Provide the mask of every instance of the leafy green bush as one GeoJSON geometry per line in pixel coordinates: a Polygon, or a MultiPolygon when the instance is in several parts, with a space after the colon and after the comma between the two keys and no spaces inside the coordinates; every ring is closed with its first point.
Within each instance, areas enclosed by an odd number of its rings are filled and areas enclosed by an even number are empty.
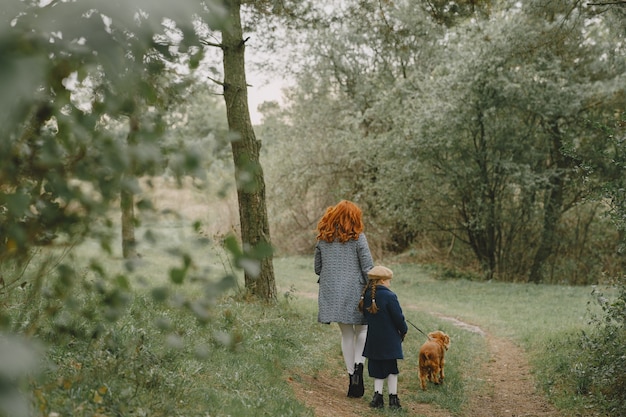
{"type": "Polygon", "coordinates": [[[583,334],[580,340],[581,354],[572,371],[581,394],[591,394],[599,408],[613,415],[624,415],[626,411],[626,312],[626,280],[623,276],[617,283],[618,292],[614,299],[610,299],[596,289],[593,293],[596,301],[602,309],[602,315],[592,317],[592,323],[595,327],[593,332],[583,334]]]}

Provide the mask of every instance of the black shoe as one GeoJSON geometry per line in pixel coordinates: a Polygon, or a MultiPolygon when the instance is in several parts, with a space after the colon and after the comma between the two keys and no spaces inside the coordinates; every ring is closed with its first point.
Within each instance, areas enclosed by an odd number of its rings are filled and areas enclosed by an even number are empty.
{"type": "Polygon", "coordinates": [[[392,409],[399,410],[402,408],[400,404],[398,396],[395,394],[390,394],[389,397],[389,408],[392,409]]]}
{"type": "Polygon", "coordinates": [[[370,407],[380,409],[384,408],[384,402],[382,394],[375,392],[375,393],[372,400],[369,404],[370,407]]]}

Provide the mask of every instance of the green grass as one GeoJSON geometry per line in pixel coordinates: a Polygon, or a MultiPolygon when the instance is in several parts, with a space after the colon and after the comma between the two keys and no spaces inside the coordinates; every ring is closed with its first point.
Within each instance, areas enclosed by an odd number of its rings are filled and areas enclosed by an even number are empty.
{"type": "MultiPolygon", "coordinates": [[[[274,264],[278,289],[278,305],[272,306],[246,301],[237,288],[210,303],[210,320],[200,324],[188,311],[189,303],[158,302],[151,298],[149,288],[154,285],[166,286],[186,300],[202,299],[198,284],[190,282],[177,286],[167,282],[167,270],[178,262],[176,257],[159,256],[153,248],[141,248],[142,260],[134,271],[132,298],[120,319],[114,322],[83,323],[84,334],[98,333],[99,337],[93,339],[55,333],[51,323],[43,323],[41,333],[50,347],[48,354],[51,365],[41,378],[32,382],[34,401],[42,417],[55,412],[61,415],[86,416],[148,415],[153,416],[312,416],[313,412],[297,401],[286,380],[302,373],[313,375],[323,369],[335,369],[344,374],[337,327],[317,323],[317,277],[313,272],[313,257],[276,258],[274,264]]],[[[405,358],[400,364],[400,389],[405,400],[435,404],[458,416],[466,400],[481,387],[473,375],[487,358],[484,337],[456,326],[439,316],[449,316],[476,325],[495,335],[513,339],[535,358],[546,352],[557,363],[566,363],[568,352],[564,345],[556,343],[586,327],[590,288],[477,282],[462,280],[435,280],[423,266],[391,263],[387,265],[395,271],[391,289],[397,293],[406,317],[425,331],[440,329],[451,335],[452,347],[446,358],[446,383],[436,389],[420,391],[417,373],[417,354],[425,338],[410,326],[404,345],[405,358]]],[[[194,270],[196,275],[231,272],[227,255],[212,252],[212,257],[204,256],[194,270]]],[[[558,399],[558,381],[549,384],[556,402],[567,409],[581,404],[558,399]]],[[[98,254],[98,247],[86,246],[74,262],[98,254]]],[[[88,294],[79,298],[83,308],[96,307],[97,298],[88,294]]],[[[127,266],[119,258],[105,261],[110,270],[124,270],[127,266]]],[[[190,245],[184,249],[196,253],[208,249],[190,245]]],[[[545,382],[554,376],[539,374],[540,380],[545,382]]],[[[170,239],[167,244],[175,245],[178,240],[170,239]]]]}
{"type": "MultiPolygon", "coordinates": [[[[433,278],[428,268],[412,264],[396,264],[392,261],[385,264],[394,270],[394,277],[391,288],[396,292],[407,318],[425,332],[440,328],[451,336],[453,347],[448,354],[446,366],[447,382],[436,390],[420,391],[417,376],[417,354],[424,337],[411,327],[404,345],[405,357],[401,367],[400,386],[408,394],[407,398],[421,402],[434,403],[457,414],[467,398],[478,390],[481,383],[473,377],[483,361],[488,360],[485,341],[482,336],[460,328],[440,316],[451,317],[476,326],[494,335],[511,339],[527,351],[539,383],[559,407],[570,410],[582,407],[581,398],[572,396],[570,392],[563,390],[565,384],[554,380],[557,363],[562,367],[571,366],[573,339],[589,326],[590,314],[600,310],[590,304],[592,287],[583,287],[471,281],[467,280],[440,280],[433,278]]],[[[312,270],[312,260],[305,257],[276,260],[277,281],[282,291],[290,291],[296,295],[299,309],[316,311],[316,301],[303,295],[317,292],[316,277],[312,270]]]]}

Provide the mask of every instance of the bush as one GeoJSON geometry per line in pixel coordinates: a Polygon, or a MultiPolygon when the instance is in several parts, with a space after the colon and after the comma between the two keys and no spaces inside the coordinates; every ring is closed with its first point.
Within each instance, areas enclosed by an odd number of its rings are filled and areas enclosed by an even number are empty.
{"type": "Polygon", "coordinates": [[[592,316],[591,323],[595,329],[592,333],[583,333],[580,339],[581,353],[572,370],[580,394],[589,394],[600,409],[612,415],[626,415],[626,280],[626,276],[617,281],[617,293],[613,301],[595,288],[593,294],[596,301],[602,309],[602,314],[592,316]]]}

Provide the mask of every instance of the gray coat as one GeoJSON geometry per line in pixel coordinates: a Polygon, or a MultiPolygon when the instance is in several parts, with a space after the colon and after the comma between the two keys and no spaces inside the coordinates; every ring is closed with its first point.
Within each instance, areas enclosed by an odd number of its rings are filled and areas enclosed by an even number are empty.
{"type": "Polygon", "coordinates": [[[314,260],[314,271],[319,276],[318,315],[318,321],[322,323],[329,323],[333,322],[349,324],[366,324],[363,315],[358,309],[361,293],[368,280],[367,273],[374,265],[365,234],[361,233],[357,240],[352,240],[342,243],[338,241],[330,242],[319,240],[316,245],[314,260]]]}

